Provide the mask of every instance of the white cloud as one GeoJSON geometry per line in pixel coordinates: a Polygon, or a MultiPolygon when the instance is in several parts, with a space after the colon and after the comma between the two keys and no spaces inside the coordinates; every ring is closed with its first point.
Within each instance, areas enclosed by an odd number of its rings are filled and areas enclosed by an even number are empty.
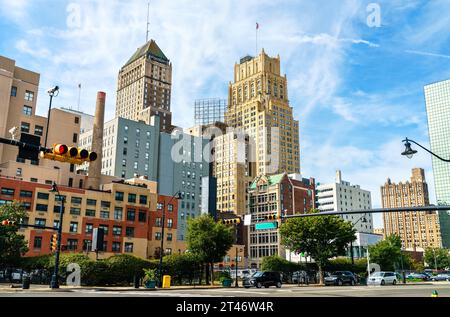
{"type": "Polygon", "coordinates": [[[26,19],[28,13],[27,8],[29,8],[31,1],[29,0],[13,0],[15,1],[7,0],[0,0],[0,6],[1,10],[0,12],[0,16],[4,16],[5,18],[10,20],[15,23],[19,24],[23,24],[26,19]]]}

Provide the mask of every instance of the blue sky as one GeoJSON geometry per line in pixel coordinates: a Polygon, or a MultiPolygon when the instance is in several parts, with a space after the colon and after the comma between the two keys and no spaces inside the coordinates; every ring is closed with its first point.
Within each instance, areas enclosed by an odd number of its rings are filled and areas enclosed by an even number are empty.
{"type": "MultiPolygon", "coordinates": [[[[409,179],[411,167],[424,167],[429,184],[431,201],[435,201],[430,156],[421,151],[412,161],[398,155],[403,150],[401,140],[407,136],[425,145],[429,144],[423,89],[425,84],[450,78],[450,0],[421,1],[415,0],[360,1],[352,0],[295,1],[237,0],[223,1],[151,0],[150,21],[150,37],[154,38],[173,64],[173,84],[172,107],[175,124],[185,127],[193,125],[193,101],[198,98],[217,97],[227,98],[228,82],[233,79],[233,65],[243,56],[255,53],[255,22],[260,24],[258,46],[273,56],[280,55],[282,72],[287,74],[290,103],[300,124],[301,160],[302,174],[306,177],[312,176],[322,183],[333,181],[336,169],[342,169],[344,179],[372,191],[373,207],[381,206],[379,188],[389,176],[395,182],[409,179]],[[381,8],[381,27],[369,27],[367,5],[375,3],[381,8]]],[[[46,89],[56,84],[61,87],[61,94],[54,100],[57,106],[77,108],[78,83],[82,83],[81,110],[93,114],[96,90],[107,92],[107,120],[114,116],[117,73],[121,66],[145,40],[147,1],[91,0],[66,1],[54,0],[0,0],[0,54],[15,59],[18,66],[33,70],[42,74],[38,102],[38,113],[45,114],[48,98],[45,94],[46,89]]],[[[381,215],[375,217],[375,227],[382,227],[381,215]]]]}

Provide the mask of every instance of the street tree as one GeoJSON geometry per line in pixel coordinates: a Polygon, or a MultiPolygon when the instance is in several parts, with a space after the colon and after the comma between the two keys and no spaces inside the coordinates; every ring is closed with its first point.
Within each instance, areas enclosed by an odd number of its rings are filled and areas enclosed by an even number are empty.
{"type": "Polygon", "coordinates": [[[369,246],[369,257],[370,263],[375,263],[379,265],[382,270],[389,271],[395,270],[395,268],[402,266],[407,267],[408,263],[405,263],[408,261],[406,256],[402,255],[401,248],[402,246],[400,237],[397,235],[389,235],[384,240],[380,241],[374,245],[369,246]]]}
{"type": "Polygon", "coordinates": [[[20,261],[22,255],[23,255],[28,251],[27,244],[23,235],[17,233],[19,226],[19,222],[26,217],[26,211],[19,202],[13,202],[13,203],[0,206],[0,223],[5,220],[15,221],[15,225],[0,225],[0,267],[9,267],[17,265],[20,261]]]}
{"type": "Polygon", "coordinates": [[[210,274],[212,283],[213,280],[212,275],[214,263],[221,261],[233,244],[234,240],[231,227],[228,227],[219,222],[215,222],[211,216],[207,215],[201,215],[203,216],[189,219],[188,222],[186,238],[188,250],[198,257],[199,261],[204,264],[208,269],[206,271],[206,282],[208,283],[210,274]]]}
{"type": "Polygon", "coordinates": [[[424,261],[427,265],[428,267],[438,269],[446,269],[444,268],[450,267],[450,258],[449,251],[448,249],[438,248],[426,248],[425,250],[424,257],[424,261]]]}
{"type": "MultiPolygon", "coordinates": [[[[356,231],[350,222],[344,220],[338,216],[316,216],[310,217],[293,218],[289,219],[280,227],[281,243],[287,248],[298,253],[305,252],[314,259],[318,267],[320,279],[320,284],[324,285],[324,278],[323,269],[328,262],[330,258],[345,254],[345,251],[349,243],[355,240],[355,235],[356,231]]],[[[312,210],[313,213],[318,213],[318,210],[312,210]]]]}

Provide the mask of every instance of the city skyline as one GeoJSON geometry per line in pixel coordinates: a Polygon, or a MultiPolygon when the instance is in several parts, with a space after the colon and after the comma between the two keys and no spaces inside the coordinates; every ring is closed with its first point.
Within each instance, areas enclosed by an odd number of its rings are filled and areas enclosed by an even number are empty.
{"type": "MultiPolygon", "coordinates": [[[[255,55],[255,22],[259,23],[258,50],[264,49],[271,57],[280,54],[283,72],[287,74],[290,102],[300,126],[301,164],[304,177],[315,177],[318,183],[326,183],[332,181],[336,169],[341,169],[348,180],[371,191],[374,208],[381,205],[379,190],[387,177],[396,182],[407,178],[412,167],[424,167],[430,187],[430,201],[435,204],[435,199],[430,156],[422,151],[410,161],[401,156],[403,138],[407,135],[428,147],[429,143],[423,88],[424,84],[447,79],[450,66],[450,56],[445,54],[450,33],[447,27],[449,8],[441,2],[410,1],[407,5],[399,1],[378,1],[381,11],[381,24],[379,28],[366,25],[368,1],[334,1],[324,9],[317,3],[286,4],[269,2],[237,2],[192,4],[152,1],[150,13],[150,35],[173,62],[173,95],[171,104],[174,124],[187,128],[194,124],[193,104],[195,99],[227,95],[228,82],[232,81],[233,64],[246,54],[255,55]],[[273,14],[283,18],[273,20],[273,14]]],[[[107,91],[106,121],[114,116],[118,70],[135,50],[145,43],[146,1],[121,2],[117,1],[74,1],[68,2],[42,1],[37,4],[22,0],[11,3],[0,1],[3,8],[0,34],[2,55],[14,58],[18,65],[42,74],[38,97],[38,114],[44,114],[48,105],[47,88],[58,83],[61,87],[61,93],[54,105],[77,108],[78,84],[82,84],[80,109],[92,114],[94,95],[97,90],[107,91]],[[31,17],[34,6],[51,5],[53,9],[37,17],[31,17]],[[75,14],[80,9],[80,20],[75,14]]],[[[381,217],[375,218],[375,227],[382,227],[381,217]]]]}

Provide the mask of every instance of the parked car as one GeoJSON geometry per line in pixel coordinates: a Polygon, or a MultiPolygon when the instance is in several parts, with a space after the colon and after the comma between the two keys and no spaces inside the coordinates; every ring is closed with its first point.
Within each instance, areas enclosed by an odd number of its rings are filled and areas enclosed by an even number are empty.
{"type": "Polygon", "coordinates": [[[395,272],[375,272],[369,276],[367,283],[369,285],[382,285],[389,284],[396,285],[398,281],[398,278],[395,272]]]}
{"type": "Polygon", "coordinates": [[[260,288],[263,286],[267,288],[271,286],[276,286],[277,288],[281,288],[282,284],[282,278],[280,273],[278,272],[255,272],[251,277],[243,279],[243,284],[245,288],[255,287],[260,288]]]}
{"type": "Polygon", "coordinates": [[[352,272],[348,271],[338,271],[334,272],[330,275],[324,278],[325,284],[326,285],[337,285],[341,286],[345,284],[353,285],[357,284],[357,278],[352,272]]]}
{"type": "Polygon", "coordinates": [[[427,274],[419,273],[412,273],[410,274],[405,278],[410,279],[420,279],[424,281],[426,281],[430,278],[429,277],[427,274]]]}
{"type": "Polygon", "coordinates": [[[432,276],[431,279],[433,281],[450,281],[450,274],[444,273],[440,274],[439,274],[435,276],[432,276]]]}

